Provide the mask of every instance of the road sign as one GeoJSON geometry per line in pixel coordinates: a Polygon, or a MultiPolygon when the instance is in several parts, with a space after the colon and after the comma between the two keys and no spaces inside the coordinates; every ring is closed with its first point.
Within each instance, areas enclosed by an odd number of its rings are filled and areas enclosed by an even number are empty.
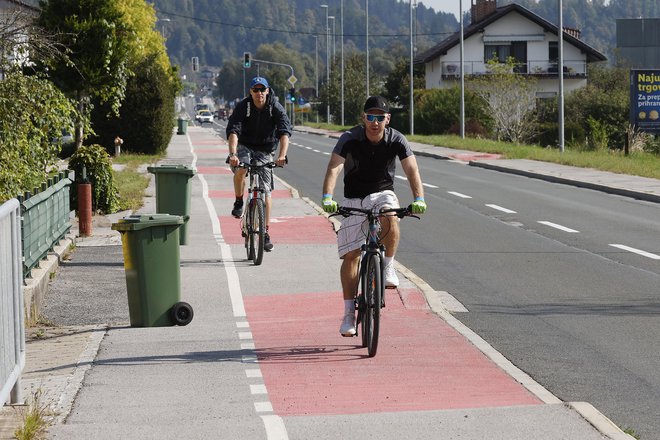
{"type": "Polygon", "coordinates": [[[293,75],[292,75],[288,78],[288,82],[292,85],[290,86],[294,86],[297,81],[297,78],[293,75]]]}

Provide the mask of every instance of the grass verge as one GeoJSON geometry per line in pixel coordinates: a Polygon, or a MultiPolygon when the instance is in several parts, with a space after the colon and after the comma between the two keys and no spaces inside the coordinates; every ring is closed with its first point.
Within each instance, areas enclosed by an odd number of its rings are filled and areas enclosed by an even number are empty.
{"type": "MultiPolygon", "coordinates": [[[[526,145],[472,138],[462,138],[452,135],[413,135],[407,137],[410,141],[432,145],[479,152],[500,154],[507,159],[528,159],[586,168],[590,168],[617,173],[660,179],[660,156],[648,153],[632,153],[627,156],[619,151],[584,151],[566,147],[564,153],[557,149],[540,147],[535,145],[526,145]]],[[[351,127],[335,125],[311,123],[306,123],[309,127],[322,128],[337,131],[343,131],[351,127]]]]}
{"type": "Polygon", "coordinates": [[[119,197],[120,211],[129,210],[135,211],[142,207],[143,203],[144,192],[149,183],[150,177],[144,172],[144,165],[154,164],[163,156],[157,155],[123,154],[118,157],[113,157],[113,163],[123,165],[122,170],[113,170],[113,177],[119,192],[119,197]]]}

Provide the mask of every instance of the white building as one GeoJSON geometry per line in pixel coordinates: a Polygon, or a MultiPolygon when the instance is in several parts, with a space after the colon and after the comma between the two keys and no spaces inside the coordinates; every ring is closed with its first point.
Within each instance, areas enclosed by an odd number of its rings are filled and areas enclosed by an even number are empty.
{"type": "MultiPolygon", "coordinates": [[[[495,57],[504,63],[509,56],[515,57],[517,64],[515,71],[523,75],[532,75],[538,79],[538,97],[551,97],[558,93],[558,69],[559,47],[558,27],[516,3],[497,8],[496,0],[472,0],[471,13],[472,21],[464,30],[464,71],[466,76],[471,75],[487,74],[487,62],[495,57]]],[[[415,60],[415,64],[425,64],[426,89],[453,87],[460,79],[460,33],[457,32],[434,47],[419,55],[415,60]]],[[[563,36],[564,82],[564,90],[568,92],[585,86],[587,82],[587,64],[592,62],[607,61],[605,56],[579,39],[580,32],[574,29],[564,28],[563,36]]]]}

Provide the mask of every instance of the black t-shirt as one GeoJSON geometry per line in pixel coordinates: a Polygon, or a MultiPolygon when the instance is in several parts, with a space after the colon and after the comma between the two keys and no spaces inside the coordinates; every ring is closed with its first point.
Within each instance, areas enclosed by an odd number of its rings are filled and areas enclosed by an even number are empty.
{"type": "Polygon", "coordinates": [[[377,144],[373,144],[366,138],[365,127],[357,126],[342,134],[332,152],[341,156],[345,159],[344,170],[344,198],[363,198],[373,193],[388,190],[393,190],[395,170],[395,160],[397,156],[401,160],[413,155],[406,138],[398,131],[389,127],[385,129],[384,138],[377,144]]]}
{"type": "Polygon", "coordinates": [[[238,143],[253,150],[271,153],[277,149],[280,136],[285,135],[291,137],[292,129],[289,119],[283,107],[269,95],[265,109],[258,110],[249,96],[238,103],[228,121],[226,129],[227,140],[230,134],[235,133],[238,137],[238,143]]]}

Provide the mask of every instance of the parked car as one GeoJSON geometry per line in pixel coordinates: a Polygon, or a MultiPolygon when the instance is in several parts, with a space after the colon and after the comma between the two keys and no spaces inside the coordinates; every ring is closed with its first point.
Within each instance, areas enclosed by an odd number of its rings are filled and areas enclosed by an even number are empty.
{"type": "Polygon", "coordinates": [[[210,111],[206,110],[201,110],[203,111],[198,112],[196,116],[196,120],[201,124],[205,123],[203,122],[213,123],[214,117],[213,119],[213,115],[210,111]]]}

